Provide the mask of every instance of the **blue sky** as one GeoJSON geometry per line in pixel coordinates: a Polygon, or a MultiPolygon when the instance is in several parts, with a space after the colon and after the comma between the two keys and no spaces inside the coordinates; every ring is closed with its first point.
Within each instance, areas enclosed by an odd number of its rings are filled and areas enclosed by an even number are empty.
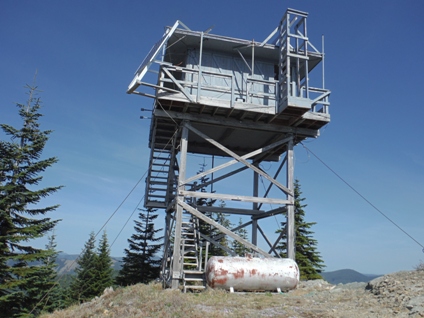
{"type": "MultiPolygon", "coordinates": [[[[331,123],[323,129],[318,139],[308,141],[304,144],[370,201],[418,241],[424,245],[424,215],[421,200],[424,194],[424,149],[422,139],[422,102],[424,65],[422,61],[424,25],[422,18],[424,2],[417,0],[375,2],[367,1],[246,1],[164,1],[159,5],[151,1],[2,1],[0,7],[0,122],[20,126],[14,103],[26,101],[24,85],[31,82],[37,69],[37,84],[42,91],[43,109],[42,128],[54,130],[44,152],[44,156],[57,156],[60,161],[46,172],[42,185],[65,185],[64,189],[42,203],[62,205],[51,217],[64,219],[56,228],[58,248],[68,253],[79,253],[91,231],[98,231],[141,177],[143,181],[105,228],[112,242],[144,194],[144,175],[148,166],[148,135],[149,121],[139,119],[141,107],[150,108],[152,100],[124,93],[136,69],[153,44],[162,36],[165,26],[171,25],[178,19],[194,30],[205,30],[214,25],[212,33],[261,41],[276,27],[288,7],[309,12],[308,25],[309,37],[314,45],[321,48],[321,35],[325,34],[326,70],[326,87],[332,91],[330,98],[331,123]]],[[[302,146],[295,148],[295,177],[299,179],[306,202],[307,220],[317,222],[313,229],[328,271],[349,268],[365,273],[384,273],[410,269],[424,259],[422,248],[384,218],[335,176],[302,146]]],[[[112,255],[120,257],[127,246],[126,239],[134,232],[131,220],[112,248],[112,255]]]]}

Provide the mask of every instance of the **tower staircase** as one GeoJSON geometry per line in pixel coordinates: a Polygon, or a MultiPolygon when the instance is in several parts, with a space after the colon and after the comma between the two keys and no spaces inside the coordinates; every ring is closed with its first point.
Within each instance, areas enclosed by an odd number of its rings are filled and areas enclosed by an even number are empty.
{"type": "Polygon", "coordinates": [[[199,220],[190,214],[191,213],[183,212],[181,239],[182,245],[181,244],[183,277],[182,276],[183,284],[183,292],[187,292],[187,290],[197,291],[204,290],[206,285],[204,272],[202,264],[202,249],[200,244],[199,225],[199,220]]]}
{"type": "Polygon", "coordinates": [[[176,148],[176,125],[166,125],[160,129],[157,129],[157,122],[151,132],[149,170],[146,180],[145,207],[148,208],[167,208],[169,204],[175,196],[178,177],[178,165],[175,158],[176,148]]]}

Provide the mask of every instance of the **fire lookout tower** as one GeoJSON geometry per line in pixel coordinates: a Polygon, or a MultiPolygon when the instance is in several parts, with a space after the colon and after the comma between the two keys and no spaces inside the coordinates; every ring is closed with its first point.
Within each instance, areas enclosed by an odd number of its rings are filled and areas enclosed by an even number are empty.
{"type": "Polygon", "coordinates": [[[285,214],[287,227],[283,231],[287,237],[287,256],[294,260],[294,181],[293,146],[306,139],[318,137],[320,128],[330,122],[329,107],[330,90],[311,86],[309,75],[324,60],[324,53],[317,50],[310,42],[307,33],[307,13],[288,8],[277,28],[262,42],[232,38],[189,29],[186,25],[178,21],[171,27],[167,27],[164,35],[153,47],[141,64],[128,88],[127,93],[153,98],[149,145],[151,150],[148,176],[146,180],[145,207],[166,209],[165,236],[162,275],[166,287],[178,288],[182,282],[185,288],[195,288],[187,282],[201,280],[205,262],[202,257],[210,244],[216,244],[234,256],[234,251],[219,245],[220,239],[225,235],[264,257],[280,257],[275,249],[283,234],[272,243],[260,226],[259,221],[278,214],[285,214]],[[243,171],[251,171],[253,176],[250,193],[239,194],[236,184],[232,182],[231,193],[220,193],[200,191],[206,187],[230,178],[243,171]],[[190,166],[188,152],[205,156],[227,158],[226,162],[199,173],[189,174],[190,166]],[[208,217],[206,212],[244,215],[249,221],[233,229],[226,228],[208,217]],[[212,238],[199,232],[199,221],[208,223],[222,233],[212,238]],[[279,167],[274,175],[270,175],[260,167],[260,163],[269,161],[279,162],[279,167]],[[218,206],[198,205],[199,199],[208,200],[218,199],[230,204],[218,206]],[[234,232],[244,227],[249,227],[252,239],[248,241],[234,232]],[[260,178],[268,183],[266,191],[259,195],[259,182],[260,178]],[[266,243],[268,252],[257,246],[259,234],[266,243]],[[279,189],[277,197],[270,197],[271,189],[279,189]],[[239,203],[234,207],[230,207],[233,200],[239,203]],[[157,73],[149,80],[150,72],[157,73]],[[273,207],[267,211],[265,204],[273,207]]]}

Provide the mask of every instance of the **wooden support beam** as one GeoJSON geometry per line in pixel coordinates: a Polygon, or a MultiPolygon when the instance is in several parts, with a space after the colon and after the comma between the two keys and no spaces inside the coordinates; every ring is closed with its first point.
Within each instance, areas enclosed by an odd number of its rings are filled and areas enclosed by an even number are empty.
{"type": "Polygon", "coordinates": [[[215,193],[199,192],[182,190],[178,190],[178,195],[186,197],[192,197],[210,199],[215,199],[219,200],[220,199],[230,201],[254,202],[261,203],[277,204],[279,205],[292,204],[292,200],[277,199],[271,198],[267,198],[248,196],[224,194],[215,193]]]}
{"type": "Polygon", "coordinates": [[[220,248],[232,256],[236,256],[235,252],[227,247],[226,247],[222,245],[217,241],[208,236],[203,234],[199,232],[200,237],[206,240],[212,244],[213,244],[220,248]]]}
{"type": "Polygon", "coordinates": [[[264,172],[260,169],[251,164],[243,158],[214,140],[198,130],[191,125],[187,123],[187,128],[188,128],[193,132],[226,153],[256,172],[260,175],[261,175],[269,181],[271,182],[284,192],[289,195],[293,196],[293,191],[289,189],[280,183],[276,180],[272,178],[266,173],[264,172]]]}
{"type": "Polygon", "coordinates": [[[319,130],[315,129],[299,128],[259,122],[249,121],[245,120],[241,122],[234,118],[223,118],[216,116],[214,116],[219,107],[215,107],[215,112],[210,116],[199,116],[196,114],[184,113],[172,111],[164,111],[158,108],[154,108],[154,116],[161,118],[171,118],[178,121],[183,120],[207,124],[250,130],[249,129],[266,131],[278,133],[292,133],[304,137],[315,138],[319,136],[319,130]]]}
{"type": "MultiPolygon", "coordinates": [[[[252,244],[257,245],[257,240],[258,234],[257,236],[258,228],[258,224],[257,219],[252,219],[252,229],[251,238],[252,244]]],[[[258,197],[259,193],[259,174],[255,171],[254,170],[253,177],[253,195],[254,197],[258,197]]],[[[257,202],[253,202],[252,207],[253,210],[258,210],[258,204],[257,202]]],[[[258,168],[259,164],[258,163],[254,163],[254,167],[258,168]]]]}
{"type": "Polygon", "coordinates": [[[222,143],[226,140],[231,137],[231,136],[235,130],[234,128],[227,128],[227,130],[226,128],[219,139],[219,142],[222,143]]]}
{"type": "MultiPolygon", "coordinates": [[[[287,257],[291,259],[295,260],[295,230],[294,207],[294,201],[292,204],[287,206],[287,220],[286,224],[287,228],[287,257]]],[[[287,185],[291,191],[294,191],[294,169],[293,146],[293,141],[288,142],[287,157],[287,185]]],[[[290,200],[289,196],[286,197],[290,200]]],[[[290,198],[294,200],[294,197],[290,198]]]]}
{"type": "MultiPolygon", "coordinates": [[[[182,278],[181,249],[181,243],[182,221],[182,207],[177,204],[175,213],[176,223],[174,237],[173,259],[172,270],[172,283],[171,285],[172,289],[178,289],[180,280],[182,278]]],[[[185,176],[186,172],[187,154],[188,136],[188,129],[183,125],[182,129],[182,133],[180,145],[180,164],[181,162],[179,176],[178,187],[180,191],[185,188],[184,183],[185,176]]]]}
{"type": "Polygon", "coordinates": [[[221,176],[217,177],[215,177],[212,181],[212,179],[208,181],[197,185],[192,187],[192,188],[190,189],[195,191],[201,189],[202,187],[206,187],[217,182],[227,178],[238,173],[248,169],[248,167],[244,166],[238,169],[221,176]]]}
{"type": "MultiPolygon", "coordinates": [[[[278,237],[271,248],[269,252],[270,253],[274,250],[275,250],[276,247],[285,233],[286,231],[286,229],[281,229],[280,235],[278,237]]],[[[287,228],[287,225],[286,226],[287,228]]]]}
{"type": "MultiPolygon", "coordinates": [[[[208,175],[228,167],[237,163],[241,161],[240,160],[234,159],[225,163],[213,168],[200,173],[187,179],[185,183],[189,183],[204,176],[208,175]]],[[[268,151],[276,147],[286,143],[290,141],[291,137],[287,138],[285,138],[269,145],[258,149],[254,151],[240,157],[238,158],[247,159],[268,151]]],[[[251,166],[247,165],[246,165],[248,169],[251,166]]]]}
{"type": "Polygon", "coordinates": [[[173,82],[180,90],[184,95],[191,103],[195,103],[195,102],[191,96],[185,92],[185,90],[178,82],[170,72],[165,67],[161,69],[169,76],[169,77],[173,82]]]}
{"type": "Polygon", "coordinates": [[[263,116],[265,114],[261,113],[257,115],[256,115],[254,119],[254,122],[258,122],[263,116]]]}
{"type": "Polygon", "coordinates": [[[266,257],[272,257],[271,255],[254,245],[247,241],[242,238],[228,229],[211,219],[206,216],[186,203],[182,201],[178,200],[177,203],[180,206],[188,212],[192,214],[196,217],[213,226],[223,233],[229,236],[235,240],[239,242],[245,246],[266,257]]]}
{"type": "Polygon", "coordinates": [[[275,249],[270,242],[266,235],[262,229],[258,224],[257,227],[262,236],[265,240],[271,249],[270,251],[274,252],[274,253],[277,257],[281,258],[281,256],[277,253],[275,249]]]}
{"type": "Polygon", "coordinates": [[[252,218],[253,219],[260,219],[284,213],[288,212],[287,211],[287,206],[283,206],[285,207],[280,207],[269,211],[267,212],[262,213],[253,215],[252,218]]]}
{"type": "Polygon", "coordinates": [[[197,206],[197,209],[201,212],[211,212],[228,214],[249,215],[258,215],[258,216],[266,212],[262,210],[241,209],[239,208],[218,207],[214,206],[197,206]]]}
{"type": "MultiPolygon", "coordinates": [[[[237,228],[232,228],[231,231],[234,232],[242,228],[244,228],[252,224],[253,222],[254,221],[249,221],[247,222],[242,224],[236,227],[237,228]]],[[[215,240],[219,240],[226,235],[222,233],[215,236],[214,237],[215,240]]]]}
{"type": "MultiPolygon", "coordinates": [[[[279,167],[274,175],[274,179],[278,179],[277,178],[285,163],[287,159],[287,156],[286,156],[281,163],[279,167]]],[[[271,183],[270,183],[264,195],[264,197],[267,197],[269,192],[271,189],[273,184],[271,183]]],[[[261,203],[258,207],[258,209],[260,209],[262,205],[261,203]]]]}

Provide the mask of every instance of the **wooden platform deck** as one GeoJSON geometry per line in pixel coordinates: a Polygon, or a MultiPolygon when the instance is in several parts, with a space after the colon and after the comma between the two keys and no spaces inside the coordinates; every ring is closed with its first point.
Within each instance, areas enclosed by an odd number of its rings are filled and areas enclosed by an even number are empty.
{"type": "MultiPolygon", "coordinates": [[[[177,126],[184,120],[188,120],[195,127],[210,137],[236,153],[242,155],[266,146],[291,134],[295,136],[294,142],[296,144],[307,138],[315,138],[319,136],[319,129],[330,122],[329,114],[307,112],[304,108],[288,107],[281,113],[276,114],[273,106],[269,111],[261,111],[264,106],[255,108],[253,104],[245,105],[238,103],[231,107],[214,106],[210,104],[194,104],[175,100],[175,95],[173,99],[164,98],[158,99],[153,112],[152,127],[156,127],[156,132],[150,136],[155,136],[155,140],[150,140],[150,145],[154,145],[155,149],[170,149],[169,139],[174,133],[177,126]]],[[[203,154],[225,156],[225,154],[208,142],[192,133],[189,134],[188,152],[203,154]]],[[[267,160],[276,161],[280,155],[286,151],[284,145],[274,150],[267,160]]]]}

